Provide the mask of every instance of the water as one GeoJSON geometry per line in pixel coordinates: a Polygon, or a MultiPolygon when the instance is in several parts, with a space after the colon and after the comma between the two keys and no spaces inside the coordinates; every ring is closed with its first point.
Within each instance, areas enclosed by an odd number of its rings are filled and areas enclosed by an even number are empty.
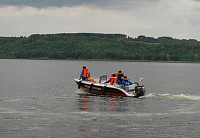
{"type": "Polygon", "coordinates": [[[100,137],[117,138],[127,137],[142,138],[153,138],[158,137],[167,138],[176,137],[181,138],[185,137],[196,138],[200,136],[200,120],[199,116],[200,112],[200,76],[199,72],[200,68],[200,64],[190,63],[162,63],[128,62],[92,61],[38,60],[6,60],[0,59],[0,137],[4,138],[79,138],[87,137],[88,138],[100,137]],[[147,95],[138,99],[126,97],[92,96],[86,94],[78,89],[73,79],[80,75],[81,67],[84,65],[89,66],[92,76],[97,77],[104,73],[108,74],[122,70],[129,76],[131,80],[138,81],[140,77],[144,77],[144,83],[147,91],[147,95]]]}

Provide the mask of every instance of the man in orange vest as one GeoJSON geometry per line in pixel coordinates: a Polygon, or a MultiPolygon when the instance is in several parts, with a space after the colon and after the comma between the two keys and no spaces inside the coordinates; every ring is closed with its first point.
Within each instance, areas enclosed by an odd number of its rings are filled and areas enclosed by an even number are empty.
{"type": "Polygon", "coordinates": [[[115,74],[112,74],[109,80],[105,82],[108,83],[110,82],[110,85],[113,85],[117,83],[121,83],[118,78],[117,78],[115,74]]]}
{"type": "Polygon", "coordinates": [[[88,79],[90,76],[89,68],[88,70],[85,65],[84,67],[83,65],[83,67],[80,77],[82,80],[88,81],[88,79]]]}

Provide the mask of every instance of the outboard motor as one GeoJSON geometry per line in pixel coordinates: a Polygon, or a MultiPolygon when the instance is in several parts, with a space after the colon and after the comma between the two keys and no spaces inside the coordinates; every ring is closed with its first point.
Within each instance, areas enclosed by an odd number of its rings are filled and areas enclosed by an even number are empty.
{"type": "Polygon", "coordinates": [[[135,88],[135,92],[137,95],[137,97],[144,96],[144,95],[146,91],[144,85],[140,86],[138,86],[135,88]]]}

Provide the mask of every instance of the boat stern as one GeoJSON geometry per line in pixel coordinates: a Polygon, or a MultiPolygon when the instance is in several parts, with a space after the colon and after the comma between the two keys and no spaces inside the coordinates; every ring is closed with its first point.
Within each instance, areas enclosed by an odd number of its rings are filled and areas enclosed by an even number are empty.
{"type": "Polygon", "coordinates": [[[140,85],[142,86],[137,86],[135,89],[136,97],[144,96],[146,91],[144,85],[140,85]]]}

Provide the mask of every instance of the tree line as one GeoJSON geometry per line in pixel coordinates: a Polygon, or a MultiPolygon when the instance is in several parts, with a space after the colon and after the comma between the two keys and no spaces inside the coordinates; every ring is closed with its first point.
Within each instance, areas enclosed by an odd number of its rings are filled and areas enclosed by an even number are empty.
{"type": "Polygon", "coordinates": [[[133,60],[168,61],[200,61],[200,42],[194,39],[185,40],[175,39],[171,37],[157,37],[159,38],[148,37],[141,35],[136,38],[132,38],[126,35],[122,34],[109,34],[87,33],[64,33],[60,34],[35,34],[28,37],[0,37],[0,58],[11,59],[94,59],[117,60],[133,60]]]}

